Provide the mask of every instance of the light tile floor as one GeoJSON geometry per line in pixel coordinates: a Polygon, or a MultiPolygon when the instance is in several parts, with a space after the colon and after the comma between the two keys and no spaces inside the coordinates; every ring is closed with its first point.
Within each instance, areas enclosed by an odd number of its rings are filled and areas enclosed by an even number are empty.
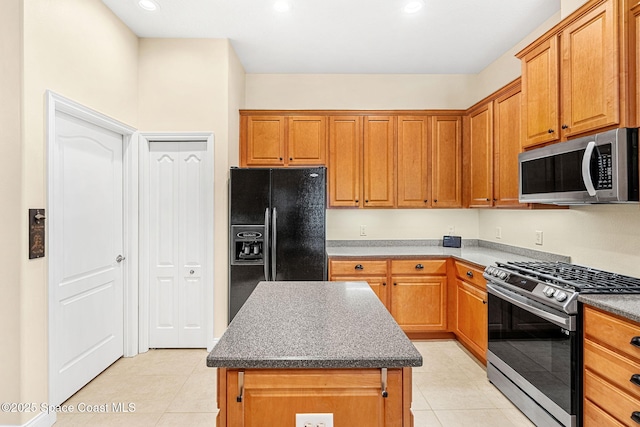
{"type": "MultiPolygon", "coordinates": [[[[135,404],[135,412],[123,413],[88,413],[58,414],[55,426],[190,426],[215,426],[216,408],[216,370],[206,367],[205,359],[207,354],[206,350],[152,350],[132,358],[121,358],[68,400],[65,405],[107,405],[111,408],[112,403],[135,404]]],[[[424,366],[413,369],[413,406],[415,427],[458,427],[462,426],[493,427],[526,427],[534,425],[487,381],[485,368],[458,343],[451,340],[415,341],[415,346],[423,356],[424,366]]]]}

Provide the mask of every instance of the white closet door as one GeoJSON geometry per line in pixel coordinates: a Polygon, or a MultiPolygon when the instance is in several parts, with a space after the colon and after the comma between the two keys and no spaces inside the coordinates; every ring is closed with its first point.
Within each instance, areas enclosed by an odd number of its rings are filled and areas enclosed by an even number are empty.
{"type": "Polygon", "coordinates": [[[206,142],[150,142],[149,189],[149,265],[150,325],[149,348],[169,348],[206,347],[206,286],[211,286],[211,279],[204,274],[207,254],[206,193],[206,142]]]}

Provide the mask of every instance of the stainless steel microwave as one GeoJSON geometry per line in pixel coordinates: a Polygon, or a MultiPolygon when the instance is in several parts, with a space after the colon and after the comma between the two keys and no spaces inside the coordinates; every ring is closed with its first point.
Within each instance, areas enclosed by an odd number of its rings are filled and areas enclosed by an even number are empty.
{"type": "Polygon", "coordinates": [[[519,154],[519,201],[525,203],[578,204],[628,202],[639,202],[638,159],[638,128],[619,128],[612,130],[551,145],[519,154]]]}

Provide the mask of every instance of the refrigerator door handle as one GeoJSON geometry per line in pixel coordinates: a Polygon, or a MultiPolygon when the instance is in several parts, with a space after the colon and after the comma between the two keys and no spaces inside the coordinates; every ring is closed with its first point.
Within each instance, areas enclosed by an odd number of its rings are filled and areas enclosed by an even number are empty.
{"type": "Polygon", "coordinates": [[[269,281],[269,234],[270,236],[269,229],[270,224],[269,215],[269,208],[265,208],[265,213],[264,227],[265,233],[264,238],[263,257],[263,261],[265,281],[269,281]]]}
{"type": "Polygon", "coordinates": [[[277,211],[274,206],[272,214],[272,233],[271,256],[271,280],[276,280],[276,265],[277,231],[277,211]]]}

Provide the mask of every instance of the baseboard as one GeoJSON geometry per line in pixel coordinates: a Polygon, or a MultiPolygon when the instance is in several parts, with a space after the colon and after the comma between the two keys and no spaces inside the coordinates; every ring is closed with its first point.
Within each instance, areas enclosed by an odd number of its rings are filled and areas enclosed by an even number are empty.
{"type": "Polygon", "coordinates": [[[19,426],[17,425],[5,425],[5,427],[51,427],[56,421],[56,416],[55,412],[49,413],[42,412],[38,414],[38,415],[31,419],[26,423],[19,426]]]}

